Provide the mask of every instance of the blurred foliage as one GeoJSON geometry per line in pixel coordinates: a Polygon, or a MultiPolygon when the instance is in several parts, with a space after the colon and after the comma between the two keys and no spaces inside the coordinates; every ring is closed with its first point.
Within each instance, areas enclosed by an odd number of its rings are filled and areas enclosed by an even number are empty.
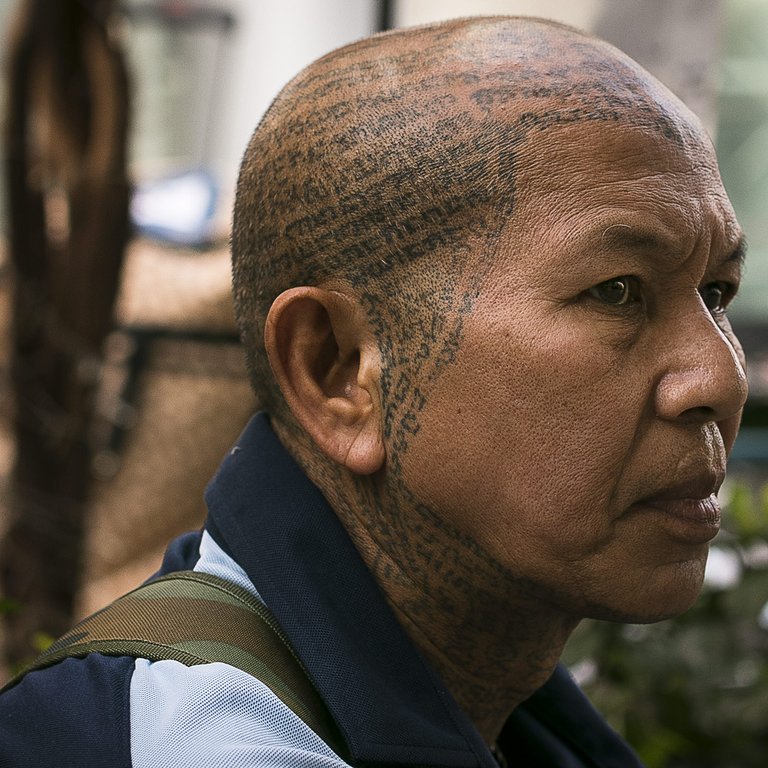
{"type": "MultiPolygon", "coordinates": [[[[16,664],[10,665],[10,669],[6,670],[12,676],[19,672],[34,660],[37,656],[45,651],[56,639],[48,634],[43,632],[39,632],[34,635],[31,647],[27,658],[16,664]]],[[[17,613],[21,610],[21,606],[16,602],[0,596],[0,617],[17,613]]],[[[7,681],[3,679],[0,669],[0,688],[7,681]]]]}
{"type": "Polygon", "coordinates": [[[56,638],[45,632],[37,632],[33,638],[33,648],[36,656],[44,652],[52,645],[56,638]]]}
{"type": "Polygon", "coordinates": [[[605,714],[612,726],[632,744],[648,768],[764,768],[768,763],[768,485],[760,490],[741,484],[731,489],[722,530],[712,547],[703,594],[692,609],[679,618],[652,625],[622,625],[587,621],[576,631],[563,657],[593,703],[605,714]]]}

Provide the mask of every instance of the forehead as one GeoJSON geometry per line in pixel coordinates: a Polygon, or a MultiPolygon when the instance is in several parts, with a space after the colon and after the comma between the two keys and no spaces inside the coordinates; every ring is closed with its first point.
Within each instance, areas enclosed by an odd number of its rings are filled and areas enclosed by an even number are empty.
{"type": "Polygon", "coordinates": [[[670,254],[677,252],[683,256],[703,247],[712,252],[732,252],[741,238],[741,232],[719,174],[717,163],[710,141],[697,125],[685,133],[685,140],[668,139],[623,123],[594,123],[557,127],[535,138],[518,155],[515,213],[507,228],[507,235],[527,233],[532,239],[545,235],[550,242],[569,242],[598,235],[604,240],[664,243],[670,254]]]}

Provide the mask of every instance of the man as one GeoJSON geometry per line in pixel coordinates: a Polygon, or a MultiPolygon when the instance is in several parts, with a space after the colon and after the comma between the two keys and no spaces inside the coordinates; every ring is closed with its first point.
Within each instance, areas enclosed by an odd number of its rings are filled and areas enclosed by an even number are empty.
{"type": "MultiPolygon", "coordinates": [[[[646,623],[678,614],[696,600],[709,545],[720,524],[716,497],[747,393],[743,361],[724,311],[737,290],[744,247],[709,141],[696,118],[658,82],[613,47],[566,27],[542,21],[498,17],[457,21],[381,35],[332,52],[297,76],[276,99],[249,144],[240,174],[232,240],[235,303],[253,383],[267,411],[252,422],[208,489],[209,516],[204,533],[173,544],[162,570],[190,568],[223,576],[261,598],[279,622],[340,729],[345,763],[356,765],[442,765],[633,766],[638,760],[590,707],[557,662],[565,642],[582,617],[646,623]]],[[[92,655],[29,674],[0,700],[0,761],[13,766],[58,764],[155,766],[264,765],[340,766],[342,759],[257,680],[225,664],[194,665],[92,655]],[[46,733],[46,746],[31,745],[33,732],[46,733]]]]}

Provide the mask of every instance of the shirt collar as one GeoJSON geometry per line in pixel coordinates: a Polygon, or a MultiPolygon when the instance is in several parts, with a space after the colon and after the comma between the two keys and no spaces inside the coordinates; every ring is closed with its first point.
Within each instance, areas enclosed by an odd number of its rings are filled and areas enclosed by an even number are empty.
{"type": "Polygon", "coordinates": [[[245,570],[295,648],[346,739],[353,762],[455,766],[495,766],[495,762],[476,730],[406,636],[335,513],[277,439],[264,413],[254,417],[208,487],[206,494],[211,532],[245,570]]]}

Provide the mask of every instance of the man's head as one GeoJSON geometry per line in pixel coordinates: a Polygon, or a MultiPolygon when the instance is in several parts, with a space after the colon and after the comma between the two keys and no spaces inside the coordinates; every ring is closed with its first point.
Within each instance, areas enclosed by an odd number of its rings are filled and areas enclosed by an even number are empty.
{"type": "Polygon", "coordinates": [[[737,347],[721,310],[737,284],[740,233],[718,175],[712,148],[694,115],[631,59],[602,42],[555,23],[502,17],[464,20],[378,36],[335,51],[306,69],[283,90],[254,134],[242,165],[234,220],[233,251],[236,307],[255,387],[284,432],[309,435],[318,454],[355,475],[378,474],[379,516],[374,539],[396,559],[424,550],[426,560],[412,569],[437,598],[457,601],[428,555],[439,545],[466,560],[458,569],[493,601],[520,587],[575,614],[652,618],[684,609],[698,590],[715,515],[704,500],[718,487],[746,392],[737,347]]]}

